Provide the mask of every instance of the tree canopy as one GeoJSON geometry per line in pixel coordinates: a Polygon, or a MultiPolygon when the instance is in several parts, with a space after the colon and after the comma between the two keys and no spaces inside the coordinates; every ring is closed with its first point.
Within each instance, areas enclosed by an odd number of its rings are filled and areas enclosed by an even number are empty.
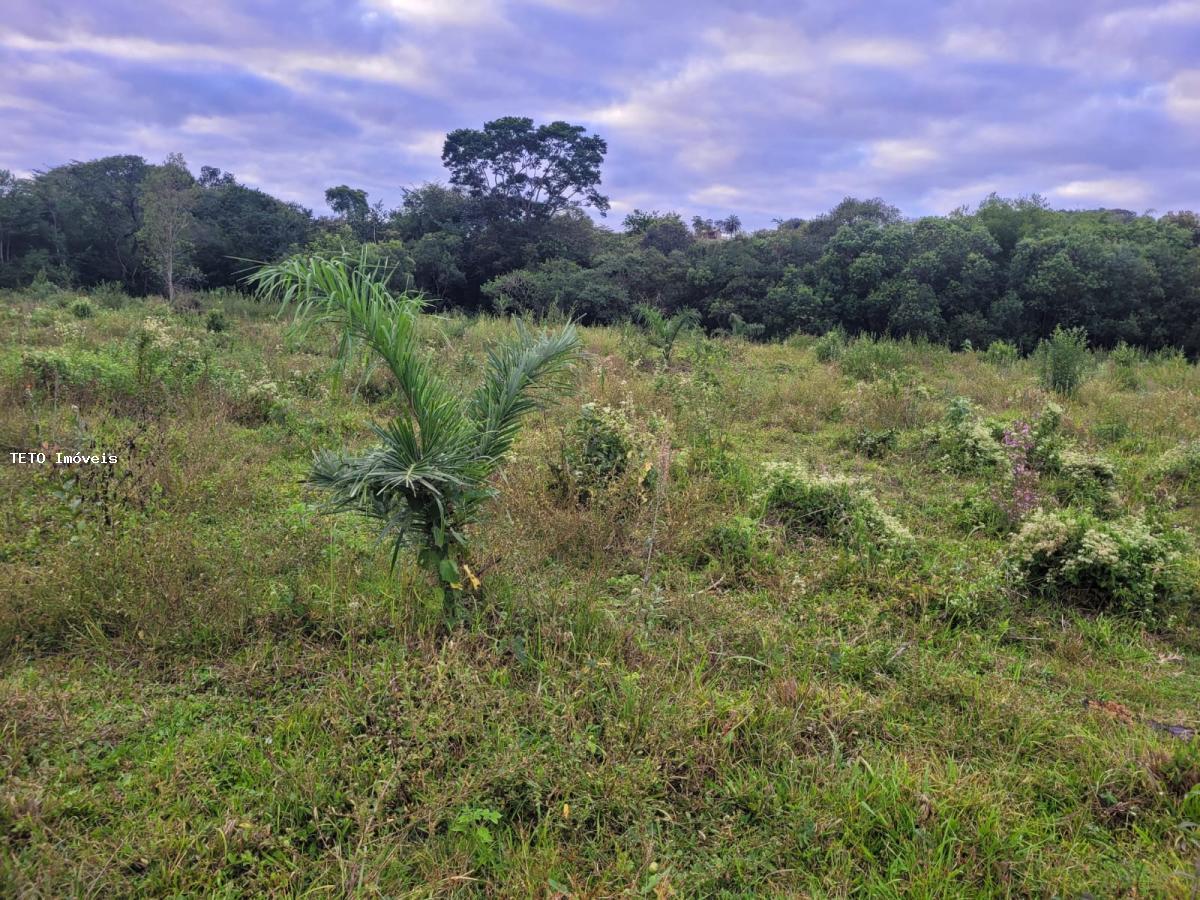
{"type": "MultiPolygon", "coordinates": [[[[881,198],[846,198],[822,215],[778,219],[774,227],[747,233],[735,211],[715,217],[634,208],[619,231],[600,225],[587,213],[607,211],[610,201],[598,192],[606,142],[577,125],[510,117],[448,134],[444,149],[449,181],[408,186],[395,209],[372,203],[365,188],[336,184],[324,194],[332,214],[321,216],[242,184],[230,173],[205,165],[193,183],[188,255],[198,287],[236,286],[252,260],[274,262],[296,252],[359,253],[390,264],[392,289],[418,288],[438,307],[471,310],[500,308],[541,314],[557,308],[594,323],[628,320],[643,303],[668,316],[692,308],[704,327],[775,341],[799,330],[817,334],[833,328],[979,346],[1002,337],[1029,351],[1056,327],[1084,327],[1096,345],[1137,344],[1148,348],[1175,347],[1200,356],[1200,216],[1182,209],[1158,217],[1117,210],[1055,211],[1040,197],[984,197],[978,207],[910,220],[881,198]]],[[[23,178],[0,171],[0,287],[24,286],[40,274],[65,287],[117,282],[134,294],[163,289],[147,229],[146,185],[162,169],[129,155],[70,163],[23,178]]]]}

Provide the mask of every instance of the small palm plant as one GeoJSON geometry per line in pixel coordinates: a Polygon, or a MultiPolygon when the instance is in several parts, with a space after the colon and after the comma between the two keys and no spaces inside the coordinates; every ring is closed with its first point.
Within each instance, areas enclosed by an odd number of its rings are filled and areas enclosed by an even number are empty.
{"type": "Polygon", "coordinates": [[[661,351],[664,363],[669,365],[674,346],[680,335],[699,324],[699,315],[695,310],[688,308],[668,318],[657,308],[642,303],[636,310],[639,318],[644,326],[647,337],[650,343],[661,351]]]}
{"type": "Polygon", "coordinates": [[[382,522],[381,539],[391,539],[393,567],[404,547],[415,547],[419,562],[430,571],[448,612],[453,612],[464,585],[480,586],[465,558],[468,545],[465,530],[495,491],[488,482],[510,451],[524,417],[567,388],[581,345],[572,323],[552,333],[533,334],[518,322],[515,337],[490,349],[481,384],[465,397],[440,377],[417,339],[417,326],[426,301],[418,294],[391,294],[376,269],[344,257],[297,257],[259,269],[250,279],[260,295],[293,309],[300,325],[331,324],[341,333],[343,353],[362,346],[381,361],[395,378],[401,410],[388,424],[372,426],[380,446],[361,454],[322,450],[316,457],[309,482],[330,492],[332,511],[353,511],[382,522]]]}

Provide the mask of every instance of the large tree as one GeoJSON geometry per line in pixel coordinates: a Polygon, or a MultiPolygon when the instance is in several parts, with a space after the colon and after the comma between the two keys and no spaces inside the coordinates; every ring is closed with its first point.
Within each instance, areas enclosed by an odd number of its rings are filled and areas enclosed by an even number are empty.
{"type": "Polygon", "coordinates": [[[470,196],[486,201],[487,212],[490,218],[523,220],[548,218],[571,207],[589,206],[604,214],[609,208],[609,199],[599,192],[600,168],[607,150],[607,143],[597,135],[586,135],[584,127],[560,121],[534,127],[533,119],[522,117],[504,117],[485,124],[482,129],[459,129],[448,134],[444,145],[442,158],[451,175],[451,184],[465,188],[470,196]]]}
{"type": "Polygon", "coordinates": [[[181,154],[173,153],[168,156],[162,165],[154,168],[144,179],[141,190],[142,226],[138,233],[151,264],[167,289],[169,301],[174,304],[178,282],[188,273],[196,223],[194,211],[199,195],[199,189],[181,154]]]}

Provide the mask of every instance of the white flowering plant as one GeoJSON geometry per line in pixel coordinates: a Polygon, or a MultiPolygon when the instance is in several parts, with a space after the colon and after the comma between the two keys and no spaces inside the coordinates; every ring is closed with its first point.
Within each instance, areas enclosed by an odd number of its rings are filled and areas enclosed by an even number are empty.
{"type": "Polygon", "coordinates": [[[1034,512],[1011,540],[1010,560],[1028,588],[1036,593],[1087,608],[1144,614],[1153,610],[1158,603],[1179,591],[1179,538],[1157,532],[1141,519],[1129,518],[1119,521],[1104,521],[1081,509],[1064,509],[1051,512],[1041,509],[1034,512]]]}

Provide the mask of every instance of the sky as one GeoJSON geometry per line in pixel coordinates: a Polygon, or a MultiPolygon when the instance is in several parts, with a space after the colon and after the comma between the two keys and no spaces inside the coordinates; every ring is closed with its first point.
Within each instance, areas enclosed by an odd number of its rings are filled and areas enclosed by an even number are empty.
{"type": "Polygon", "coordinates": [[[155,162],[178,150],[193,168],[216,165],[254,186],[324,213],[323,188],[345,182],[395,206],[404,187],[446,178],[439,158],[445,132],[510,114],[582,124],[609,142],[602,182],[614,228],[634,207],[719,217],[734,212],[751,228],[826,211],[845,196],[882,197],[909,215],[944,213],[988,196],[1041,194],[1056,208],[1120,207],[1140,212],[1200,207],[1200,0],[1035,0],[708,2],[700,0],[154,0],[0,0],[0,166],[23,175],[72,160],[133,152],[155,162]]]}

